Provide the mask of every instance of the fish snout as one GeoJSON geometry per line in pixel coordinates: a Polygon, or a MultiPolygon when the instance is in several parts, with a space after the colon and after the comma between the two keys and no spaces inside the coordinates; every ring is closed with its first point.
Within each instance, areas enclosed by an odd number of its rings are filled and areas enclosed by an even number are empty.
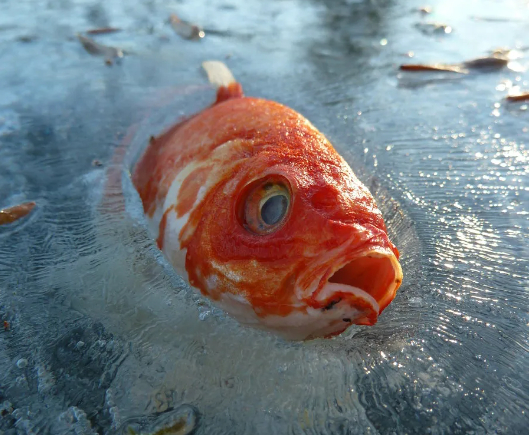
{"type": "Polygon", "coordinates": [[[368,325],[373,325],[377,322],[378,316],[389,304],[394,298],[402,280],[402,270],[396,257],[389,249],[379,251],[371,251],[351,259],[344,259],[329,269],[322,279],[323,283],[311,296],[311,305],[315,308],[319,308],[327,315],[333,317],[341,317],[343,322],[351,324],[368,325]]]}

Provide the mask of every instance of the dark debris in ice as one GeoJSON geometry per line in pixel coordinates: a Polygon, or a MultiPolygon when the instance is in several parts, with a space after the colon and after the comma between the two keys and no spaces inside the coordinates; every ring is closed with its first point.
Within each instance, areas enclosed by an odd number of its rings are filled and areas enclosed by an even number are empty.
{"type": "Polygon", "coordinates": [[[192,40],[199,40],[205,37],[205,33],[203,29],[197,25],[180,19],[177,15],[171,14],[170,18],[170,22],[172,27],[176,33],[185,39],[192,40]]]}
{"type": "Polygon", "coordinates": [[[493,55],[469,60],[454,64],[445,64],[441,63],[431,64],[403,64],[400,66],[400,70],[414,72],[450,72],[462,74],[468,74],[471,70],[484,72],[485,71],[491,71],[501,69],[507,66],[510,60],[506,56],[498,54],[497,55],[493,55]]]}
{"type": "Polygon", "coordinates": [[[124,423],[120,429],[120,434],[126,435],[189,435],[193,433],[197,427],[199,416],[198,410],[192,406],[188,405],[182,405],[175,409],[170,409],[166,411],[149,416],[144,416],[130,419],[124,423]]]}
{"type": "Polygon", "coordinates": [[[474,59],[467,61],[461,62],[463,66],[469,69],[486,70],[501,69],[507,66],[509,61],[506,57],[498,56],[488,56],[474,59]]]}
{"type": "Polygon", "coordinates": [[[93,55],[100,56],[104,56],[106,65],[112,65],[115,60],[122,58],[124,54],[122,50],[111,46],[107,46],[99,43],[92,39],[77,33],[77,37],[87,52],[93,55]]]}
{"type": "Polygon", "coordinates": [[[110,27],[101,27],[103,28],[91,29],[87,31],[86,30],[86,34],[92,35],[96,35],[113,33],[121,31],[121,29],[120,28],[110,27]]]}
{"type": "Polygon", "coordinates": [[[462,74],[466,74],[467,72],[466,70],[457,65],[441,64],[402,64],[399,69],[403,71],[418,72],[449,72],[462,74]]]}
{"type": "Polygon", "coordinates": [[[416,23],[415,26],[419,31],[426,35],[443,35],[452,33],[453,29],[450,25],[442,23],[430,22],[424,23],[416,23]]]}

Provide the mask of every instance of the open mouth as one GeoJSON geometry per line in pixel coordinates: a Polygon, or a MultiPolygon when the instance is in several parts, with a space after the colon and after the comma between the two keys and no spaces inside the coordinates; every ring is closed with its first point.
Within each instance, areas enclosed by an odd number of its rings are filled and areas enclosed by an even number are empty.
{"type": "Polygon", "coordinates": [[[402,270],[395,256],[381,252],[372,251],[362,256],[353,259],[335,271],[317,294],[315,300],[318,306],[331,317],[340,316],[342,321],[346,324],[374,325],[377,321],[379,315],[395,297],[396,292],[402,281],[402,270]]]}
{"type": "Polygon", "coordinates": [[[363,291],[375,299],[379,306],[380,312],[382,312],[395,296],[396,291],[402,280],[402,272],[400,266],[394,257],[380,254],[370,254],[353,260],[342,267],[338,270],[329,278],[328,282],[348,286],[354,287],[363,291]]]}

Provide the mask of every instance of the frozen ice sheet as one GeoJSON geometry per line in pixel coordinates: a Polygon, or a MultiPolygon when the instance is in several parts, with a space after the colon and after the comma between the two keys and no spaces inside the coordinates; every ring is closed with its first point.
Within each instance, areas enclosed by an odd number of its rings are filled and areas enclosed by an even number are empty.
{"type": "Polygon", "coordinates": [[[132,5],[114,0],[108,2],[54,1],[36,10],[32,2],[9,2],[0,17],[1,82],[0,99],[0,207],[33,200],[38,205],[28,218],[0,228],[0,334],[0,430],[7,434],[113,434],[130,430],[148,434],[171,424],[177,433],[218,434],[521,433],[529,426],[527,305],[529,250],[529,176],[527,140],[529,113],[523,104],[506,104],[503,99],[507,89],[529,86],[527,73],[502,70],[453,81],[437,76],[402,76],[396,68],[412,50],[419,62],[455,62],[479,56],[496,47],[523,45],[529,15],[524,1],[433,2],[434,20],[450,22],[455,32],[440,38],[416,31],[414,24],[426,19],[412,11],[419,2],[344,1],[226,2],[221,3],[142,1],[132,5]],[[203,59],[225,58],[248,94],[278,100],[300,111],[326,134],[376,196],[392,237],[401,251],[405,279],[397,297],[374,327],[354,327],[335,339],[292,343],[263,332],[245,328],[190,290],[163,258],[145,228],[139,202],[128,177],[127,167],[149,135],[159,133],[163,126],[208,104],[212,96],[199,69],[203,59]],[[102,26],[121,27],[123,32],[99,37],[102,43],[121,47],[128,53],[119,65],[105,66],[101,59],[87,54],[74,37],[76,32],[102,26]],[[173,12],[204,27],[207,36],[200,42],[180,40],[165,20],[173,12]],[[139,126],[125,155],[118,148],[133,125],[139,126]]]}

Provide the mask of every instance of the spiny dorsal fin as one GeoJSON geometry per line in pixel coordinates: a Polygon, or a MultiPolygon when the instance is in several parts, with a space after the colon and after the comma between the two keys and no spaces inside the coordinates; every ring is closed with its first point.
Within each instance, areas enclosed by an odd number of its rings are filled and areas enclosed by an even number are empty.
{"type": "Polygon", "coordinates": [[[215,103],[219,103],[234,98],[239,98],[243,97],[243,93],[241,85],[236,81],[232,73],[224,63],[220,61],[206,61],[201,64],[208,76],[208,79],[211,84],[217,87],[217,98],[215,103]]]}
{"type": "Polygon", "coordinates": [[[202,63],[202,66],[208,75],[208,79],[210,83],[218,88],[222,86],[228,87],[231,83],[237,83],[233,75],[226,65],[222,61],[206,61],[202,63]]]}

